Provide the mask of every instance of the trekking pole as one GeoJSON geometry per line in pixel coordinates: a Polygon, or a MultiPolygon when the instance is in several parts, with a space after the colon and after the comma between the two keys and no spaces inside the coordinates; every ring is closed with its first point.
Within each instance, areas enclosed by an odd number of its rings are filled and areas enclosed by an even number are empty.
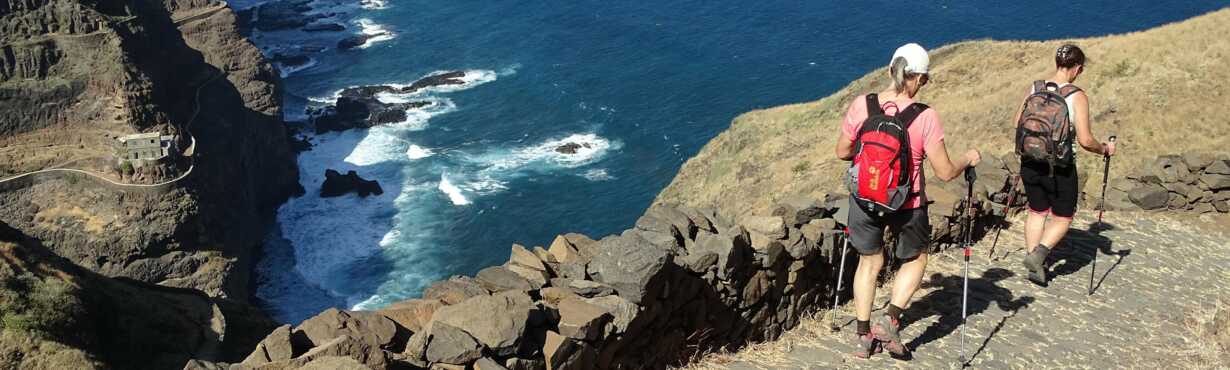
{"type": "Polygon", "coordinates": [[[968,360],[965,355],[966,330],[965,330],[967,314],[968,290],[972,234],[974,230],[974,200],[974,183],[976,180],[975,168],[969,167],[966,171],[965,176],[968,186],[967,203],[968,201],[968,218],[965,239],[963,247],[964,261],[962,305],[962,314],[960,348],[959,360],[963,367],[968,364],[968,360]]]}
{"type": "MultiPolygon", "coordinates": [[[[1105,205],[1105,200],[1111,156],[1109,155],[1104,155],[1104,168],[1102,188],[1097,225],[1102,226],[1103,220],[1103,216],[1105,205]]],[[[1091,265],[1091,273],[1089,282],[1088,295],[1092,295],[1094,292],[1094,283],[1097,257],[1099,253],[1097,245],[1093,248],[1093,253],[1091,265]]],[[[1114,143],[1117,137],[1113,135],[1109,137],[1110,143],[1114,143]]]]}
{"type": "Polygon", "coordinates": [[[849,240],[848,227],[843,229],[844,242],[843,242],[840,265],[839,272],[837,276],[837,286],[833,294],[833,303],[830,312],[832,315],[832,319],[830,325],[831,332],[836,332],[840,331],[840,325],[837,324],[837,320],[836,309],[841,290],[843,289],[844,267],[849,247],[849,240]]]}
{"type": "Polygon", "coordinates": [[[1012,206],[1016,192],[1016,188],[1020,180],[1020,176],[1018,175],[1014,177],[1014,178],[1007,197],[1007,202],[1004,208],[1003,214],[1004,220],[996,225],[996,230],[994,239],[988,253],[988,258],[993,258],[995,249],[1001,232],[1003,228],[1003,223],[1007,222],[1008,213],[1012,206]]]}

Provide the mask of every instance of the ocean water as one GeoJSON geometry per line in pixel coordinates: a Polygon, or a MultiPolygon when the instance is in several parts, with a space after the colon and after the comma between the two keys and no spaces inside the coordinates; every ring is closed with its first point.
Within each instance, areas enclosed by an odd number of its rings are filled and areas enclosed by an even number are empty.
{"type": "MultiPolygon", "coordinates": [[[[437,71],[468,70],[466,85],[379,97],[387,102],[430,99],[438,104],[411,112],[406,122],[369,129],[307,136],[316,146],[298,157],[305,194],[283,205],[258,266],[257,296],[279,321],[296,323],[328,307],[367,309],[418,296],[427,283],[456,274],[469,274],[507,260],[510,244],[547,245],[557,233],[582,232],[597,238],[629,227],[686,160],[744,111],[822,98],[887,61],[894,48],[909,41],[931,48],[969,39],[1057,39],[1130,32],[1188,18],[1228,5],[1226,1],[1139,2],[1127,7],[1123,1],[858,2],[830,1],[619,1],[464,2],[431,0],[331,0],[312,2],[315,10],[348,27],[343,33],[254,32],[254,42],[269,53],[303,45],[328,47],[305,68],[285,71],[287,119],[302,119],[304,107],[326,101],[344,87],[374,84],[407,84],[437,71]],[[322,198],[317,196],[326,169],[355,170],[363,177],[380,181],[383,196],[322,198]],[[340,52],[334,45],[343,37],[361,33],[375,36],[361,48],[340,52]],[[576,155],[558,154],[553,149],[566,141],[591,144],[576,155]]],[[[237,0],[230,5],[245,9],[261,0],[237,0]]]]}

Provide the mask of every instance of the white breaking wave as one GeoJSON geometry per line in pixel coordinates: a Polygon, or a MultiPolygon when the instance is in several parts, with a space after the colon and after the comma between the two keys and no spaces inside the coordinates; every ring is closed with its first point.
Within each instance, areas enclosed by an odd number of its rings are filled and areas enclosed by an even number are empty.
{"type": "Polygon", "coordinates": [[[387,2],[383,0],[361,0],[361,6],[366,9],[371,9],[376,10],[383,9],[387,9],[387,2]]]}
{"type": "Polygon", "coordinates": [[[281,63],[277,63],[281,78],[285,78],[297,72],[313,67],[317,65],[317,60],[310,58],[308,62],[301,65],[293,66],[287,66],[281,63]]]}
{"type": "Polygon", "coordinates": [[[463,191],[448,180],[447,174],[442,174],[438,186],[439,190],[447,195],[452,203],[459,206],[469,205],[471,202],[466,198],[462,192],[463,191]]]}
{"type": "Polygon", "coordinates": [[[430,157],[435,153],[430,149],[424,148],[417,145],[412,144],[405,152],[407,158],[411,160],[415,160],[430,157]]]}
{"type": "Polygon", "coordinates": [[[377,24],[371,20],[366,18],[363,18],[356,21],[356,22],[361,28],[360,32],[368,37],[364,43],[357,48],[365,49],[379,42],[392,40],[396,35],[386,29],[385,29],[383,25],[377,24]]]}
{"type": "Polygon", "coordinates": [[[585,172],[582,176],[587,179],[591,181],[606,181],[614,179],[605,169],[592,169],[585,172]]]}

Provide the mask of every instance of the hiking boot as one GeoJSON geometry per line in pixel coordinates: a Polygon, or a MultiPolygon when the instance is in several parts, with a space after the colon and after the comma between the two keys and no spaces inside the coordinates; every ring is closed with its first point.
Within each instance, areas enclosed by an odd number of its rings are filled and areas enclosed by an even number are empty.
{"type": "Polygon", "coordinates": [[[1040,286],[1047,287],[1047,273],[1045,263],[1046,258],[1049,253],[1049,249],[1042,245],[1038,245],[1033,252],[1025,256],[1023,260],[1023,264],[1030,271],[1027,275],[1028,280],[1040,286]]]}
{"type": "Polygon", "coordinates": [[[857,348],[854,354],[855,358],[866,359],[872,355],[881,352],[882,348],[880,344],[871,333],[857,335],[855,344],[857,348]]]}
{"type": "Polygon", "coordinates": [[[899,333],[899,322],[888,315],[880,315],[873,321],[871,333],[894,358],[908,358],[909,352],[900,338],[899,333]]]}

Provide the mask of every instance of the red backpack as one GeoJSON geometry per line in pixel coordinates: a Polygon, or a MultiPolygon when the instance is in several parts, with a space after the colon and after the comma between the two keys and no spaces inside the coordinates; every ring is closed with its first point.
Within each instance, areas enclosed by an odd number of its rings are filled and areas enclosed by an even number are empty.
{"type": "Polygon", "coordinates": [[[867,94],[866,99],[868,116],[854,139],[855,153],[847,178],[847,183],[853,199],[866,211],[882,215],[899,210],[914,195],[911,175],[913,163],[909,144],[908,127],[923,112],[929,108],[926,104],[915,103],[901,110],[894,116],[887,115],[881,107],[876,94],[867,94]]]}

